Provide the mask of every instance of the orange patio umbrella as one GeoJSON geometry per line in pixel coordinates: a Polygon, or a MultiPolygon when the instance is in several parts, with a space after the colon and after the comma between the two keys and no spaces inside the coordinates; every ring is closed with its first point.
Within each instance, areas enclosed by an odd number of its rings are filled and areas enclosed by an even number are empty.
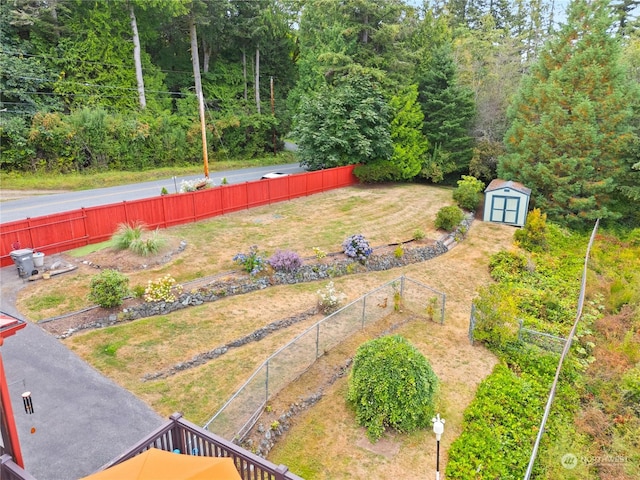
{"type": "Polygon", "coordinates": [[[152,448],[124,462],[86,477],[80,480],[242,480],[231,458],[221,457],[206,457],[185,455],[152,448]]]}

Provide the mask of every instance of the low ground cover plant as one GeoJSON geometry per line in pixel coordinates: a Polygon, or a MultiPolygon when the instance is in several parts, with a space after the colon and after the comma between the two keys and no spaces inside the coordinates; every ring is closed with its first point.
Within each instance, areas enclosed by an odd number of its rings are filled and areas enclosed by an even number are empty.
{"type": "MultiPolygon", "coordinates": [[[[507,478],[522,478],[528,464],[532,446],[546,401],[549,387],[554,375],[559,355],[542,351],[536,347],[514,343],[510,345],[502,363],[496,366],[493,373],[482,382],[471,405],[465,410],[463,425],[464,431],[453,443],[449,451],[449,459],[446,470],[446,478],[473,478],[484,479],[507,478]]],[[[571,424],[571,413],[577,408],[577,395],[569,383],[573,379],[569,371],[563,377],[564,381],[557,395],[557,403],[561,404],[548,427],[552,431],[557,431],[561,424],[571,424]]]]}
{"type": "Polygon", "coordinates": [[[158,302],[162,301],[167,302],[174,302],[176,299],[176,295],[180,295],[183,289],[182,285],[176,285],[176,280],[169,274],[166,275],[156,280],[149,280],[147,286],[144,291],[144,300],[147,302],[158,302]]]}

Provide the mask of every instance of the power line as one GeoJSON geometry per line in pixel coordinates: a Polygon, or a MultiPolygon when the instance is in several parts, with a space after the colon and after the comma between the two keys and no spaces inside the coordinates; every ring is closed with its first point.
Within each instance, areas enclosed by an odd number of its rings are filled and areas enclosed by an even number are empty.
{"type": "MultiPolygon", "coordinates": [[[[5,54],[17,57],[24,57],[46,59],[44,60],[53,61],[60,60],[59,57],[37,54],[32,54],[15,51],[5,50],[0,50],[0,54],[5,54]]],[[[107,67],[122,67],[122,64],[114,64],[96,61],[94,60],[84,60],[83,58],[82,63],[84,64],[101,65],[107,67]]],[[[182,70],[173,70],[155,69],[153,72],[158,71],[165,73],[193,73],[189,70],[184,71],[182,70]]]]}

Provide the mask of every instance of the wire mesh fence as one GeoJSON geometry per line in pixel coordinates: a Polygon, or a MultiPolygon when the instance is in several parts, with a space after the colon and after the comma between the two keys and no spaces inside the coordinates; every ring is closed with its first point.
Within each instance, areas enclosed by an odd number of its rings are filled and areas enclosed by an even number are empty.
{"type": "MultiPolygon", "coordinates": [[[[524,327],[522,320],[519,320],[518,334],[517,336],[520,341],[535,345],[548,351],[561,352],[565,346],[566,338],[539,331],[524,327]]],[[[477,312],[475,304],[472,304],[471,311],[468,334],[471,345],[474,343],[474,333],[477,323],[477,312]]]]}
{"type": "Polygon", "coordinates": [[[553,351],[558,353],[562,352],[566,342],[566,338],[561,337],[543,332],[538,331],[524,327],[521,319],[519,327],[518,336],[519,340],[536,345],[546,350],[553,351]]]}
{"type": "Polygon", "coordinates": [[[383,285],[359,298],[316,323],[271,355],[207,423],[204,428],[232,441],[241,441],[255,424],[270,399],[308,370],[317,359],[355,333],[389,316],[394,312],[410,312],[440,324],[444,323],[445,294],[419,282],[403,276],[383,285]]]}

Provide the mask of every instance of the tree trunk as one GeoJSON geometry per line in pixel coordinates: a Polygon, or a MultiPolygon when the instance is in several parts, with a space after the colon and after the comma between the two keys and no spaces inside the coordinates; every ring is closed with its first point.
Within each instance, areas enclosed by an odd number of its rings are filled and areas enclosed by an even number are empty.
{"type": "Polygon", "coordinates": [[[57,2],[57,0],[51,0],[50,3],[50,12],[54,25],[54,34],[56,39],[60,39],[60,30],[57,12],[56,6],[57,2]]]}
{"type": "Polygon", "coordinates": [[[210,59],[212,52],[212,48],[203,38],[202,42],[203,56],[203,65],[202,70],[205,74],[209,72],[210,59]]]}
{"type": "Polygon", "coordinates": [[[204,165],[204,175],[207,179],[209,176],[207,141],[205,123],[205,112],[200,70],[198,48],[196,26],[194,18],[189,16],[189,23],[191,46],[191,54],[194,76],[196,93],[198,100],[201,125],[201,130],[204,165]]]}
{"type": "Polygon", "coordinates": [[[256,46],[255,69],[255,82],[254,86],[255,90],[255,96],[257,111],[258,114],[261,114],[260,99],[260,82],[259,78],[260,64],[260,55],[259,46],[256,46]]]}
{"type": "Polygon", "coordinates": [[[365,15],[363,23],[365,26],[364,30],[362,31],[361,40],[363,44],[367,44],[369,39],[368,32],[368,27],[369,29],[368,22],[368,15],[365,15]]]}
{"type": "Polygon", "coordinates": [[[144,82],[141,61],[141,48],[136,18],[133,5],[129,3],[129,10],[133,40],[134,50],[134,61],[136,76],[140,108],[144,110],[146,107],[146,102],[144,82]]]}
{"type": "Polygon", "coordinates": [[[247,70],[246,51],[242,49],[242,62],[243,70],[244,92],[244,97],[245,103],[248,99],[248,95],[247,76],[247,70]]]}

